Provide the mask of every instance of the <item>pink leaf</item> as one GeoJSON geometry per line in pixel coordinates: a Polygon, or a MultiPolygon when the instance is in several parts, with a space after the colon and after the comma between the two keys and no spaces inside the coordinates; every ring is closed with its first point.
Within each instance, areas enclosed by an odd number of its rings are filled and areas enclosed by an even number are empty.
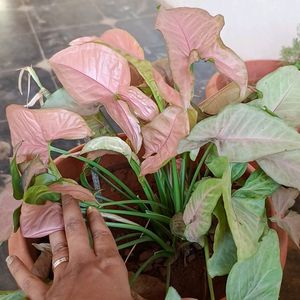
{"type": "Polygon", "coordinates": [[[48,186],[50,191],[61,193],[62,196],[66,195],[70,195],[75,199],[85,201],[95,201],[95,197],[94,196],[90,191],[79,185],[75,183],[71,183],[65,181],[61,183],[54,183],[48,186]]]}
{"type": "Polygon", "coordinates": [[[128,107],[127,103],[121,100],[111,102],[110,105],[106,106],[106,109],[108,113],[126,134],[128,138],[131,142],[133,148],[136,153],[140,150],[142,144],[142,140],[141,131],[138,120],[136,118],[131,112],[128,107]]]}
{"type": "Polygon", "coordinates": [[[97,103],[108,104],[115,99],[120,90],[126,90],[130,84],[130,71],[127,61],[119,54],[110,48],[101,44],[89,43],[73,46],[65,49],[54,55],[49,61],[58,78],[70,95],[80,104],[97,103]]]}
{"type": "Polygon", "coordinates": [[[44,162],[48,162],[48,143],[56,139],[80,139],[91,135],[91,131],[83,119],[75,113],[61,109],[27,109],[20,105],[9,105],[6,109],[6,113],[9,125],[11,135],[11,139],[13,147],[19,146],[17,154],[17,162],[19,163],[25,160],[27,156],[40,155],[41,160],[44,162]]]}
{"type": "Polygon", "coordinates": [[[86,37],[80,37],[76,39],[71,41],[69,44],[71,46],[81,45],[85,43],[88,43],[93,42],[99,40],[99,37],[95,36],[88,36],[86,37]]]}
{"type": "Polygon", "coordinates": [[[38,238],[46,236],[54,232],[65,229],[64,228],[61,205],[49,201],[42,205],[34,205],[23,203],[22,206],[20,220],[20,226],[22,234],[25,238],[38,238]]]}
{"type": "Polygon", "coordinates": [[[177,152],[177,148],[180,140],[184,138],[189,133],[189,123],[187,113],[181,108],[174,106],[169,106],[152,121],[142,128],[142,134],[144,139],[145,153],[144,157],[146,158],[141,165],[141,175],[144,175],[155,172],[170,159],[176,156],[177,152]]]}
{"type": "Polygon", "coordinates": [[[13,213],[16,208],[20,206],[21,202],[14,199],[12,189],[12,185],[10,179],[7,178],[5,185],[5,186],[0,188],[0,205],[1,209],[0,210],[0,243],[8,239],[13,231],[13,213]]]}
{"type": "Polygon", "coordinates": [[[177,91],[168,84],[163,77],[157,70],[153,68],[153,75],[158,88],[161,95],[168,103],[175,105],[179,107],[183,107],[184,106],[181,100],[181,97],[178,91],[177,91]]]}
{"type": "Polygon", "coordinates": [[[141,140],[140,127],[137,120],[130,111],[124,101],[118,101],[120,91],[124,92],[128,90],[130,85],[130,70],[127,61],[119,54],[110,48],[101,44],[89,43],[70,47],[59,52],[50,59],[50,63],[59,79],[62,83],[68,92],[79,104],[84,105],[90,103],[100,103],[104,105],[108,113],[122,129],[131,141],[135,151],[139,151],[141,144],[141,140]]]}
{"type": "Polygon", "coordinates": [[[114,28],[116,29],[111,29],[104,32],[100,37],[101,40],[107,44],[115,48],[117,48],[124,51],[129,54],[139,59],[143,60],[144,58],[144,51],[134,37],[126,31],[118,28],[114,28]]]}
{"type": "Polygon", "coordinates": [[[223,17],[219,15],[213,17],[207,12],[201,9],[189,8],[177,8],[168,10],[161,8],[159,11],[155,27],[161,31],[166,41],[168,48],[169,59],[174,81],[179,88],[181,94],[186,108],[189,106],[192,98],[194,77],[190,69],[191,64],[201,59],[213,59],[218,69],[227,76],[236,82],[240,87],[242,96],[246,92],[247,84],[247,71],[244,63],[235,53],[224,45],[220,38],[220,32],[224,25],[223,17]]]}
{"type": "Polygon", "coordinates": [[[125,91],[120,94],[121,98],[127,103],[131,111],[134,112],[137,117],[145,121],[151,121],[154,117],[158,115],[159,112],[156,103],[137,88],[133,86],[131,86],[125,91]]]}

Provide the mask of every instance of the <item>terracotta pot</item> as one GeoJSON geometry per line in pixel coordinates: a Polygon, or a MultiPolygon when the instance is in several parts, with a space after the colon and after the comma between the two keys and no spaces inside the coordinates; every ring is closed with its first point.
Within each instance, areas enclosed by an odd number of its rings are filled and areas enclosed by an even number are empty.
{"type": "MultiPolygon", "coordinates": [[[[284,63],[280,61],[276,60],[253,60],[249,61],[245,61],[248,72],[248,76],[249,84],[252,85],[256,84],[256,82],[269,73],[284,65],[284,63]]],[[[226,85],[232,81],[224,75],[219,73],[215,73],[208,82],[206,89],[206,97],[209,97],[215,94],[226,85]]]]}
{"type": "MultiPolygon", "coordinates": [[[[16,255],[26,264],[29,269],[31,269],[35,260],[37,256],[37,251],[31,246],[32,240],[28,239],[24,239],[19,230],[18,232],[13,234],[9,240],[8,246],[10,255],[16,255]]],[[[55,164],[56,164],[63,177],[71,178],[75,180],[78,180],[80,174],[83,166],[82,162],[76,159],[70,157],[66,158],[64,157],[60,157],[55,160],[55,164]]],[[[108,168],[112,171],[127,170],[124,174],[124,172],[118,174],[125,179],[132,175],[127,172],[131,171],[128,167],[128,163],[126,159],[120,156],[112,155],[105,155],[102,160],[102,165],[108,168]]],[[[286,260],[288,240],[286,233],[272,223],[270,226],[276,230],[278,234],[280,244],[281,262],[283,268],[286,260]]],[[[268,215],[273,215],[274,213],[271,203],[270,198],[267,205],[268,215]]],[[[133,190],[136,190],[139,184],[132,182],[129,187],[133,190]]],[[[79,146],[71,150],[72,152],[76,152],[80,150],[82,146],[79,146]]],[[[249,173],[254,171],[254,167],[249,165],[248,169],[249,173]]],[[[223,300],[226,298],[221,298],[223,300]]]]}

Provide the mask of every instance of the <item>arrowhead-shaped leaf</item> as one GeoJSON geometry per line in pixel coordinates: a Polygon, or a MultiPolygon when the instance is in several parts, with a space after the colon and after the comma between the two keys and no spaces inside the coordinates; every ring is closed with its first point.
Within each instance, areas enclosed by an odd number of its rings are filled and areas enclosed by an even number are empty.
{"type": "Polygon", "coordinates": [[[212,214],[215,207],[222,193],[223,183],[222,179],[212,178],[203,179],[197,183],[196,187],[189,200],[184,211],[183,218],[186,228],[184,234],[188,241],[193,242],[201,243],[201,238],[206,234],[209,229],[211,225],[212,219],[212,214]]]}
{"type": "Polygon", "coordinates": [[[279,245],[277,234],[274,230],[270,230],[263,238],[259,244],[257,252],[254,255],[243,261],[237,262],[233,267],[227,279],[226,294],[226,299],[231,300],[255,300],[259,299],[270,300],[278,299],[282,277],[282,270],[280,262],[279,245]]]}
{"type": "Polygon", "coordinates": [[[138,121],[129,109],[125,102],[119,100],[121,92],[125,93],[129,89],[131,79],[129,66],[126,60],[119,54],[105,45],[93,43],[85,43],[85,44],[69,47],[59,52],[50,59],[50,63],[59,79],[67,91],[80,105],[95,104],[100,103],[104,105],[108,113],[126,134],[130,140],[135,151],[138,152],[141,145],[140,127],[138,121]]]}
{"type": "Polygon", "coordinates": [[[231,197],[231,186],[230,171],[228,167],[224,174],[224,181],[227,182],[223,191],[223,200],[229,226],[233,236],[237,249],[238,260],[243,260],[253,255],[257,250],[259,240],[263,233],[267,225],[265,213],[265,198],[273,193],[278,188],[278,184],[275,182],[260,170],[253,173],[250,176],[243,187],[236,191],[235,191],[231,197]]]}
{"type": "Polygon", "coordinates": [[[245,94],[247,86],[247,71],[244,63],[235,53],[224,45],[220,37],[220,32],[225,24],[222,16],[218,15],[214,17],[204,10],[192,8],[182,8],[167,9],[160,8],[156,22],[156,28],[161,31],[167,43],[170,65],[175,83],[179,88],[185,107],[188,107],[192,98],[194,77],[190,69],[191,64],[201,59],[207,60],[212,59],[215,63],[219,71],[227,76],[237,83],[240,87],[242,96],[245,94]]]}
{"type": "Polygon", "coordinates": [[[6,113],[9,125],[13,147],[18,146],[18,150],[16,155],[18,164],[23,161],[29,156],[39,155],[43,162],[48,162],[48,145],[52,140],[59,139],[80,139],[91,135],[91,132],[83,119],[78,114],[61,109],[27,109],[20,105],[9,105],[6,109],[6,113]]]}
{"type": "Polygon", "coordinates": [[[208,118],[199,122],[192,130],[189,136],[180,143],[178,151],[180,153],[197,149],[210,141],[214,142],[217,147],[219,155],[228,157],[230,162],[249,162],[260,158],[266,156],[283,151],[298,149],[300,148],[300,136],[295,129],[288,126],[279,118],[274,117],[260,109],[246,104],[236,104],[226,108],[216,116],[208,118]]]}
{"type": "Polygon", "coordinates": [[[155,172],[170,159],[175,156],[179,141],[187,135],[189,131],[189,123],[187,113],[181,108],[173,106],[169,106],[161,113],[149,123],[142,128],[142,132],[145,149],[145,153],[144,157],[147,158],[142,162],[141,169],[141,175],[144,175],[155,172]]]}
{"type": "Polygon", "coordinates": [[[263,98],[250,102],[253,104],[262,107],[266,106],[269,110],[273,112],[288,123],[290,125],[294,127],[300,127],[300,71],[294,66],[286,66],[280,68],[264,77],[257,83],[256,88],[263,93],[263,98]]]}

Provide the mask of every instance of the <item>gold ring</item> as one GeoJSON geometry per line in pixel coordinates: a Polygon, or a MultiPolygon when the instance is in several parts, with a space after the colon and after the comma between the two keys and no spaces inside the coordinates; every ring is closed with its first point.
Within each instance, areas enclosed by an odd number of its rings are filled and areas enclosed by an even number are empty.
{"type": "Polygon", "coordinates": [[[58,259],[54,261],[53,260],[52,266],[53,270],[58,267],[61,263],[66,262],[70,261],[69,260],[69,257],[62,257],[58,259]]]}

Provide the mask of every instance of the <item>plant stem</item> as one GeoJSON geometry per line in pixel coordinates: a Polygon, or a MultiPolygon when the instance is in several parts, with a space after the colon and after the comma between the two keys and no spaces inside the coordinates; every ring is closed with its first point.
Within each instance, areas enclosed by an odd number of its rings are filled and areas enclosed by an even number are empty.
{"type": "Polygon", "coordinates": [[[180,174],[180,180],[181,196],[182,201],[184,198],[185,179],[186,172],[186,168],[187,162],[188,154],[187,152],[183,154],[182,159],[180,174]]]}
{"type": "Polygon", "coordinates": [[[123,188],[123,189],[131,198],[136,199],[137,197],[133,191],[125,184],[120,180],[112,173],[108,170],[95,162],[90,160],[86,158],[81,156],[77,156],[72,154],[67,151],[57,148],[53,146],[50,146],[50,151],[56,152],[64,155],[68,155],[73,157],[74,158],[84,162],[98,170],[111,178],[121,187],[123,188]]]}
{"type": "Polygon", "coordinates": [[[207,236],[204,236],[204,249],[206,265],[207,275],[209,290],[210,294],[210,298],[211,300],[215,300],[213,284],[212,278],[210,276],[208,270],[208,261],[210,257],[209,256],[209,248],[207,236]]]}
{"type": "Polygon", "coordinates": [[[179,213],[181,210],[182,206],[180,194],[180,190],[178,174],[177,169],[176,162],[176,158],[172,158],[171,163],[172,177],[173,181],[174,197],[174,203],[175,213],[179,213]]]}
{"type": "Polygon", "coordinates": [[[150,237],[146,236],[142,236],[142,237],[137,238],[139,239],[134,240],[121,244],[117,246],[118,250],[120,250],[128,248],[138,244],[148,242],[152,242],[152,239],[150,237]]]}
{"type": "Polygon", "coordinates": [[[213,145],[214,144],[210,144],[205,151],[196,169],[190,184],[187,192],[186,195],[184,202],[184,206],[186,205],[190,197],[195,183],[197,179],[198,175],[205,160],[208,155],[210,150],[213,145]]]}

